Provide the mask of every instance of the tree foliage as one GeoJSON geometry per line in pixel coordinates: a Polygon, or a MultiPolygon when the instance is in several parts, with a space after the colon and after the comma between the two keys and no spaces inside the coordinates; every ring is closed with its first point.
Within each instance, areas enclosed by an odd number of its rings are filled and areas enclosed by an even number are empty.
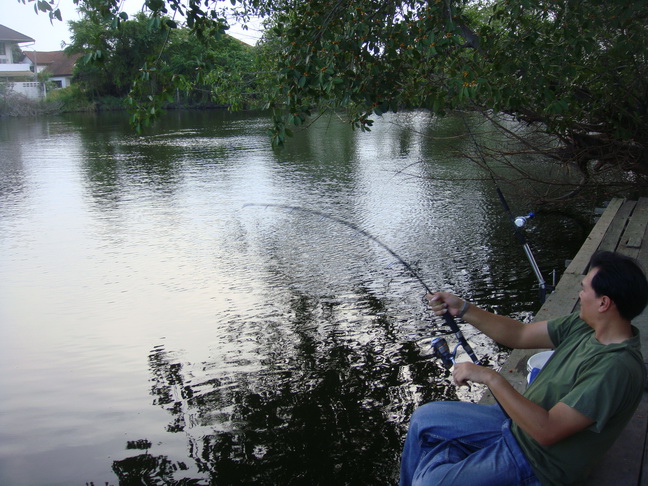
{"type": "Polygon", "coordinates": [[[56,20],[61,21],[63,20],[61,12],[58,6],[58,2],[55,2],[55,0],[18,0],[19,3],[26,4],[33,3],[33,8],[36,13],[47,13],[52,21],[56,20]]]}
{"type": "Polygon", "coordinates": [[[254,53],[251,47],[224,34],[225,25],[219,22],[203,25],[200,31],[200,41],[196,41],[196,33],[166,17],[148,16],[141,12],[130,18],[127,14],[108,15],[83,3],[80,7],[82,20],[70,22],[72,41],[66,52],[84,54],[82,61],[75,67],[75,82],[91,100],[107,96],[124,98],[133,111],[132,122],[139,131],[146,123],[160,114],[164,105],[173,102],[185,105],[225,105],[233,107],[247,106],[257,100],[254,53]]]}
{"type": "Polygon", "coordinates": [[[647,44],[648,4],[644,1],[613,3],[596,0],[582,2],[508,2],[495,5],[492,16],[499,26],[484,25],[478,30],[488,57],[481,61],[481,68],[485,81],[477,99],[482,106],[514,114],[521,120],[540,123],[563,142],[556,156],[575,163],[585,172],[592,160],[601,166],[612,165],[648,175],[647,143],[648,111],[647,44]]]}
{"type": "MultiPolygon", "coordinates": [[[[530,123],[539,123],[562,141],[562,147],[549,155],[575,163],[585,172],[593,161],[648,174],[648,162],[646,155],[648,118],[647,37],[648,6],[644,1],[616,3],[597,1],[500,0],[479,5],[473,2],[449,1],[321,0],[289,4],[276,14],[275,34],[285,40],[274,107],[286,107],[288,123],[300,124],[313,105],[348,109],[354,126],[364,128],[370,125],[370,116],[405,107],[427,107],[439,115],[452,108],[470,108],[508,113],[530,123]]],[[[284,135],[279,127],[274,140],[281,142],[284,135]]]]}
{"type": "MultiPolygon", "coordinates": [[[[439,115],[456,108],[507,113],[520,120],[539,125],[562,142],[559,148],[545,155],[576,164],[586,174],[595,167],[618,167],[648,176],[648,84],[647,69],[648,1],[611,2],[600,0],[349,0],[201,0],[143,0],[149,15],[171,29],[177,25],[166,17],[183,17],[193,39],[203,42],[226,23],[225,8],[230,5],[243,18],[251,14],[266,16],[269,28],[264,43],[272,47],[273,77],[267,103],[274,109],[273,143],[282,144],[292,127],[302,125],[318,110],[346,110],[354,128],[370,129],[371,117],[406,107],[428,108],[439,115]]],[[[119,0],[75,0],[91,11],[117,25],[124,19],[119,0]]]]}
{"type": "Polygon", "coordinates": [[[148,28],[149,19],[142,12],[132,20],[122,22],[119,29],[113,29],[98,17],[87,11],[81,20],[70,22],[71,44],[65,50],[70,54],[84,54],[82,61],[76,67],[75,80],[91,97],[106,96],[124,97],[129,93],[133,80],[150,58],[162,51],[168,35],[162,30],[153,30],[148,28]]]}

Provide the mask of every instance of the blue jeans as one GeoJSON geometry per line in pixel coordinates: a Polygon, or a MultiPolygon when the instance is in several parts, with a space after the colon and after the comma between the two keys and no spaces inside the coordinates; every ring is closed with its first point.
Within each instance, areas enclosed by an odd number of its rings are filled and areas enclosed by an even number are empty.
{"type": "Polygon", "coordinates": [[[482,405],[465,402],[431,402],[417,409],[412,417],[402,456],[400,486],[444,485],[497,486],[535,486],[540,484],[510,429],[511,420],[503,413],[498,405],[482,405]]]}

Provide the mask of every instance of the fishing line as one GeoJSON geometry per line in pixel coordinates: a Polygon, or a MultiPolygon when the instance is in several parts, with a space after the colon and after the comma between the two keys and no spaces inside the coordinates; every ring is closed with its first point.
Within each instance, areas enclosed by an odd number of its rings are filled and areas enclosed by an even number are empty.
{"type": "MultiPolygon", "coordinates": [[[[256,207],[275,208],[292,211],[295,211],[318,216],[345,226],[376,243],[385,250],[401,264],[423,287],[427,293],[432,294],[434,293],[416,271],[401,257],[387,245],[373,235],[354,224],[350,222],[332,215],[317,210],[296,206],[282,204],[266,203],[247,203],[242,207],[256,207]]],[[[480,362],[459,328],[453,316],[447,311],[443,316],[444,321],[454,334],[459,343],[474,363],[480,364],[480,362]]]]}

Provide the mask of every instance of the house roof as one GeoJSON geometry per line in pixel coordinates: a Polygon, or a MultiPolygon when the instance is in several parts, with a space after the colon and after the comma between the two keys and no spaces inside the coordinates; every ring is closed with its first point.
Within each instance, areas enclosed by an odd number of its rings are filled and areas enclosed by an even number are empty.
{"type": "Polygon", "coordinates": [[[71,76],[73,68],[81,54],[74,54],[69,56],[63,51],[52,51],[48,52],[38,51],[32,51],[30,52],[24,52],[25,56],[34,64],[41,66],[46,66],[45,69],[54,76],[71,76]]]}
{"type": "Polygon", "coordinates": [[[0,41],[10,41],[18,43],[29,42],[35,42],[34,39],[16,31],[5,26],[0,24],[0,41]]]}

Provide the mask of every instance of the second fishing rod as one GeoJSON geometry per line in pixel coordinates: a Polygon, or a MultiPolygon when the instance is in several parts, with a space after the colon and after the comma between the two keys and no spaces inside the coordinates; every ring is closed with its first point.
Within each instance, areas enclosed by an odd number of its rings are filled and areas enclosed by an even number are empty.
{"type": "Polygon", "coordinates": [[[555,275],[553,285],[547,283],[536,261],[532,251],[524,235],[521,230],[526,224],[529,219],[533,218],[535,214],[531,212],[524,216],[514,216],[506,199],[497,181],[495,174],[489,165],[483,152],[474,135],[466,118],[462,116],[465,127],[475,147],[483,168],[487,171],[495,187],[500,202],[505,213],[512,223],[515,237],[522,247],[527,258],[538,281],[540,302],[542,304],[546,301],[547,293],[555,289],[555,275]]]}

